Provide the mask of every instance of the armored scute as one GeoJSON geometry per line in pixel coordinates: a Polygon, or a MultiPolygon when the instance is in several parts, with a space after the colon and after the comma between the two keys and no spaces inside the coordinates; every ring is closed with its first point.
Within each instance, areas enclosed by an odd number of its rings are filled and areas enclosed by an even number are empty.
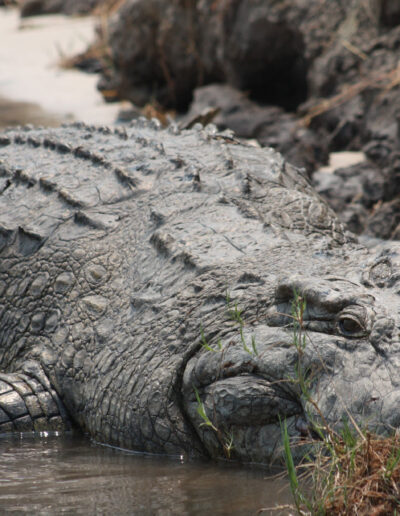
{"type": "Polygon", "coordinates": [[[271,149],[253,148],[210,126],[180,132],[175,126],[162,131],[156,122],[138,121],[126,130],[77,124],[56,129],[23,129],[0,134],[0,368],[0,432],[65,428],[75,424],[98,441],[141,451],[217,456],[228,455],[240,460],[266,462],[280,457],[281,421],[286,419],[291,439],[301,439],[313,426],[327,423],[338,426],[346,418],[384,434],[400,426],[400,296],[400,248],[392,243],[370,250],[357,243],[313,189],[304,175],[271,149]]]}

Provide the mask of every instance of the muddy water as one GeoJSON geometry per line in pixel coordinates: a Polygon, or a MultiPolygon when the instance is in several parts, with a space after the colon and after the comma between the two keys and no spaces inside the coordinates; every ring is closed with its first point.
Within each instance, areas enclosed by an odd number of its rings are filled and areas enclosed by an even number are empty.
{"type": "MultiPolygon", "coordinates": [[[[272,474],[268,470],[221,463],[217,465],[209,462],[189,462],[181,459],[139,455],[98,445],[81,436],[4,437],[0,438],[0,514],[24,514],[47,515],[61,514],[88,515],[147,515],[162,516],[177,515],[204,516],[219,515],[246,516],[257,514],[259,509],[289,503],[290,498],[285,481],[267,478],[272,474]]],[[[288,509],[261,512],[263,514],[291,514],[288,509]]]]}

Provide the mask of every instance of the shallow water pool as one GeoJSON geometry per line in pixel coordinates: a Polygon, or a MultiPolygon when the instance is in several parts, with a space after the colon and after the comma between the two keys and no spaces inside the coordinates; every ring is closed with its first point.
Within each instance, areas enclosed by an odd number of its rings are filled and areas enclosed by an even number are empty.
{"type": "MultiPolygon", "coordinates": [[[[286,480],[270,478],[271,472],[263,468],[220,463],[185,461],[178,458],[142,455],[99,445],[82,436],[53,436],[41,437],[29,435],[21,437],[16,436],[0,437],[0,514],[29,514],[42,515],[65,514],[106,515],[155,515],[159,516],[180,515],[257,515],[258,509],[291,503],[286,480]]],[[[276,511],[266,511],[261,514],[290,514],[289,508],[276,511]]]]}

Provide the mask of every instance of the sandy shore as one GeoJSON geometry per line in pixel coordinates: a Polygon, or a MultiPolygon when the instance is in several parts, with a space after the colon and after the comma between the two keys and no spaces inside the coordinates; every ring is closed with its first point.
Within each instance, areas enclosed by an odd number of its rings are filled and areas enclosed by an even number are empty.
{"type": "Polygon", "coordinates": [[[23,119],[23,123],[31,121],[39,124],[41,119],[52,125],[58,121],[82,120],[88,123],[110,123],[114,121],[119,108],[118,104],[106,104],[96,88],[97,76],[73,70],[61,70],[58,65],[61,57],[74,55],[84,50],[94,37],[95,18],[91,17],[72,18],[60,15],[41,16],[20,20],[17,9],[7,8],[0,8],[0,96],[3,100],[0,104],[0,114],[6,122],[0,123],[4,126],[12,111],[23,119]]]}

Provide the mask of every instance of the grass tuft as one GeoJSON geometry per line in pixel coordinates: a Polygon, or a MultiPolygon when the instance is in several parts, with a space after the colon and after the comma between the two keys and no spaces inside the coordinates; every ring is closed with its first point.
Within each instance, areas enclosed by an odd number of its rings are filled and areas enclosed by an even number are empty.
{"type": "Polygon", "coordinates": [[[324,513],[328,515],[336,514],[351,515],[392,515],[400,512],[400,441],[398,436],[382,438],[366,433],[366,440],[356,439],[354,446],[348,446],[343,439],[335,445],[336,456],[330,459],[334,461],[334,467],[328,476],[329,490],[324,497],[324,513]]]}

